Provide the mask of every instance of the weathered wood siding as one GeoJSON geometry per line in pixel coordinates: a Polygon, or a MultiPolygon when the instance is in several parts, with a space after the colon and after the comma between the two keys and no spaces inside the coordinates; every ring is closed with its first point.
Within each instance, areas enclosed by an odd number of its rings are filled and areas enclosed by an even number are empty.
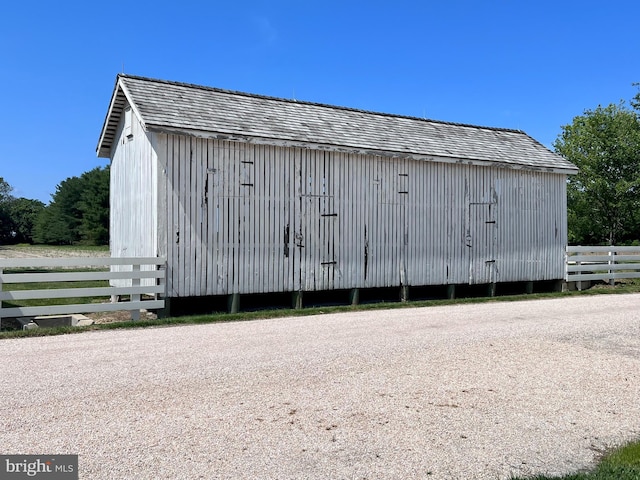
{"type": "MultiPolygon", "coordinates": [[[[413,285],[432,285],[563,279],[563,258],[566,241],[565,175],[452,163],[446,164],[339,152],[244,143],[157,133],[149,136],[159,162],[159,255],[167,255],[169,296],[187,296],[413,285]]],[[[126,170],[145,169],[132,178],[115,176],[118,187],[153,189],[155,154],[147,150],[131,161],[126,170]]],[[[153,248],[156,237],[140,230],[147,220],[129,219],[126,227],[132,234],[139,235],[142,248],[153,248]]],[[[148,215],[155,205],[147,204],[154,195],[126,200],[140,203],[131,217],[148,215]]],[[[122,248],[136,244],[129,238],[122,248]]],[[[151,254],[146,250],[134,254],[151,254]]]]}
{"type": "MultiPolygon", "coordinates": [[[[127,114],[122,117],[112,151],[110,173],[110,249],[112,257],[155,257],[158,253],[158,195],[157,154],[151,142],[152,135],[145,132],[135,114],[131,111],[130,124],[125,128],[127,114]]],[[[117,286],[125,286],[126,281],[119,280],[110,282],[117,286]]],[[[143,280],[143,285],[150,284],[150,280],[143,280]]],[[[112,270],[117,270],[121,267],[114,266],[112,270]]],[[[142,267],[147,269],[152,267],[142,267]]]]}

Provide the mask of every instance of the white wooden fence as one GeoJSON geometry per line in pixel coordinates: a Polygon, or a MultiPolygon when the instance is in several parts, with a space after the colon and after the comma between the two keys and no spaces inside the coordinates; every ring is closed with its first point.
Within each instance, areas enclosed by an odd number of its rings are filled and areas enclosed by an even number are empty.
{"type": "Polygon", "coordinates": [[[581,289],[583,281],[602,280],[607,280],[612,284],[618,279],[625,279],[640,278],[640,247],[628,246],[568,246],[566,250],[565,282],[577,282],[577,288],[581,289]]]}
{"type": "Polygon", "coordinates": [[[140,309],[158,309],[164,307],[164,300],[157,297],[165,294],[165,259],[153,257],[124,258],[96,257],[86,258],[46,258],[28,259],[22,258],[0,259],[0,322],[3,317],[13,317],[101,312],[129,310],[134,320],[139,319],[140,309]],[[126,278],[131,285],[127,286],[52,288],[28,290],[10,290],[7,284],[26,283],[91,281],[100,280],[121,280],[126,278]],[[2,308],[2,302],[36,299],[70,298],[83,297],[99,297],[101,296],[111,297],[111,303],[97,303],[39,306],[12,307],[2,308]],[[122,271],[103,271],[35,272],[28,269],[54,269],[110,267],[118,265],[122,271]],[[141,279],[153,279],[153,285],[141,285],[141,279]],[[4,273],[4,269],[19,269],[19,273],[4,273]],[[129,296],[130,300],[126,302],[119,302],[120,296],[129,296]],[[141,295],[152,295],[153,299],[144,299],[141,295]]]}

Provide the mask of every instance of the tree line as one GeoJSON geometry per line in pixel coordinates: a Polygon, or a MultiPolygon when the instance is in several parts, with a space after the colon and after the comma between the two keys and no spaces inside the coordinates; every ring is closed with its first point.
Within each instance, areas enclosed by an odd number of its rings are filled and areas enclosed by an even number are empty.
{"type": "Polygon", "coordinates": [[[58,184],[48,206],[38,200],[23,198],[15,198],[12,194],[13,188],[0,176],[0,244],[30,243],[60,245],[80,244],[87,245],[106,245],[109,241],[109,167],[102,168],[98,167],[85,173],[78,177],[71,177],[58,184]]]}
{"type": "Polygon", "coordinates": [[[638,243],[640,239],[640,91],[629,101],[629,107],[623,100],[619,103],[584,111],[583,115],[576,116],[571,124],[563,126],[560,134],[554,144],[555,151],[570,161],[580,169],[578,175],[569,175],[567,187],[567,199],[569,243],[586,245],[638,243]]]}

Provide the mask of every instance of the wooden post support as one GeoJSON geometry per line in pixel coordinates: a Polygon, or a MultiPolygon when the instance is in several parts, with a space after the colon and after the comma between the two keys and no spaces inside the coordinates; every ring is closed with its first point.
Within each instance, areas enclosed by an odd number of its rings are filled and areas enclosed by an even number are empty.
{"type": "Polygon", "coordinates": [[[164,308],[160,309],[158,312],[158,318],[169,318],[171,315],[171,298],[169,297],[165,297],[163,298],[164,302],[164,308]]]}
{"type": "MultiPolygon", "coordinates": [[[[138,321],[140,318],[140,309],[138,308],[130,311],[131,315],[131,319],[134,321],[138,321]]],[[[138,293],[139,294],[130,294],[130,302],[140,302],[142,296],[138,293]]],[[[132,287],[140,286],[141,282],[139,277],[132,279],[132,287]]],[[[135,263],[132,267],[133,272],[140,272],[140,265],[135,263]]]]}
{"type": "Polygon", "coordinates": [[[228,313],[238,313],[240,308],[240,295],[241,294],[235,293],[228,295],[228,313]]]}
{"type": "Polygon", "coordinates": [[[455,289],[456,291],[455,285],[448,285],[447,288],[447,298],[450,299],[455,299],[455,289]]]}
{"type": "Polygon", "coordinates": [[[496,293],[496,283],[489,283],[488,286],[487,293],[489,297],[495,297],[496,293]]]}
{"type": "Polygon", "coordinates": [[[554,284],[554,291],[557,292],[563,292],[568,291],[568,287],[567,283],[563,280],[556,280],[554,284]]]}
{"type": "Polygon", "coordinates": [[[527,281],[525,286],[525,290],[526,294],[532,294],[534,289],[534,282],[532,281],[527,281]]]}
{"type": "MultiPolygon", "coordinates": [[[[582,290],[582,281],[580,280],[579,279],[576,283],[577,290],[580,291],[582,290]]],[[[580,275],[584,274],[583,273],[581,269],[578,269],[578,274],[580,275]]],[[[579,261],[577,261],[576,264],[579,268],[581,264],[581,262],[579,261]]]]}
{"type": "MultiPolygon", "coordinates": [[[[3,288],[3,282],[2,278],[3,270],[4,269],[0,268],[0,292],[2,292],[3,288]]],[[[2,300],[0,300],[0,329],[1,331],[2,317],[2,300]]]]}
{"type": "Polygon", "coordinates": [[[350,304],[354,306],[359,304],[359,291],[361,291],[357,288],[355,288],[350,290],[350,296],[349,294],[350,300],[350,304]]]}
{"type": "Polygon", "coordinates": [[[403,302],[408,302],[409,300],[409,286],[403,284],[400,288],[400,301],[403,302]]]}
{"type": "Polygon", "coordinates": [[[303,292],[301,291],[296,291],[292,293],[292,305],[294,309],[302,309],[303,307],[303,292]]]}
{"type": "MultiPolygon", "coordinates": [[[[615,258],[616,252],[610,251],[612,252],[608,252],[609,259],[608,264],[610,266],[615,264],[616,262],[615,258]]],[[[608,272],[611,277],[609,280],[609,284],[612,286],[615,286],[615,278],[613,278],[614,271],[610,270],[608,272]]]]}

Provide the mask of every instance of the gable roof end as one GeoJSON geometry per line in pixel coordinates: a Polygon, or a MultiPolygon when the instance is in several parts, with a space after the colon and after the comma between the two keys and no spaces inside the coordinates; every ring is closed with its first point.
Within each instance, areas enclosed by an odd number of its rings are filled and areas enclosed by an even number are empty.
{"type": "Polygon", "coordinates": [[[117,126],[125,104],[129,103],[148,131],[171,132],[218,138],[242,139],[264,143],[301,146],[312,145],[351,151],[428,160],[471,163],[565,173],[577,173],[577,168],[562,157],[552,152],[522,131],[451,123],[278,98],[119,74],[97,148],[98,157],[109,157],[117,126]]]}
{"type": "Polygon", "coordinates": [[[121,75],[117,76],[108,111],[104,121],[96,151],[98,157],[109,158],[111,154],[111,150],[117,130],[118,125],[124,109],[127,104],[132,104],[132,102],[126,93],[121,81],[121,75]]]}

